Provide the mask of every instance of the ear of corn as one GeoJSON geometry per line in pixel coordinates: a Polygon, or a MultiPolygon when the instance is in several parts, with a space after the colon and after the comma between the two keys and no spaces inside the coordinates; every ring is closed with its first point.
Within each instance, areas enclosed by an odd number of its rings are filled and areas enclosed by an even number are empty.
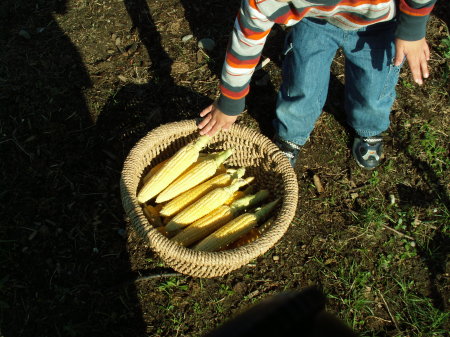
{"type": "Polygon", "coordinates": [[[220,174],[185,192],[181,194],[164,205],[160,211],[160,215],[166,217],[170,217],[174,215],[183,209],[209,192],[216,188],[220,187],[224,187],[230,184],[234,178],[241,178],[245,173],[245,168],[240,168],[236,170],[229,170],[225,173],[220,174]]]}
{"type": "Polygon", "coordinates": [[[138,193],[137,198],[140,203],[143,203],[151,199],[157,195],[188,168],[198,159],[200,151],[207,145],[210,139],[210,136],[205,135],[199,137],[194,141],[186,145],[180,149],[152,176],[149,179],[138,193]]]}
{"type": "Polygon", "coordinates": [[[231,148],[210,156],[204,160],[194,165],[175,180],[157,196],[156,203],[161,203],[172,199],[182,193],[201,183],[214,175],[221,164],[232,155],[233,151],[231,148]]]}
{"type": "Polygon", "coordinates": [[[232,194],[232,195],[228,200],[224,202],[224,205],[229,205],[233,203],[235,201],[239,199],[244,197],[245,196],[245,192],[243,191],[237,191],[232,194]]]}
{"type": "Polygon", "coordinates": [[[152,206],[150,205],[144,205],[143,208],[143,212],[146,217],[153,226],[156,227],[162,226],[163,224],[157,210],[152,206]]]}
{"type": "Polygon", "coordinates": [[[251,228],[250,231],[234,242],[229,245],[230,246],[225,247],[225,249],[234,249],[245,245],[254,241],[261,236],[261,234],[258,228],[251,228]]]}
{"type": "Polygon", "coordinates": [[[275,219],[272,217],[271,217],[262,224],[257,228],[260,233],[261,234],[265,233],[273,224],[275,219]]]}
{"type": "Polygon", "coordinates": [[[253,206],[259,203],[269,197],[270,193],[268,190],[262,190],[255,193],[257,194],[249,195],[245,196],[233,202],[230,206],[232,213],[236,214],[241,211],[253,206]]]}
{"type": "Polygon", "coordinates": [[[167,159],[159,163],[150,169],[150,170],[143,179],[144,184],[158,171],[162,168],[162,166],[170,159],[167,159]]]}
{"type": "Polygon", "coordinates": [[[185,246],[188,246],[197,241],[202,239],[210,234],[238,215],[243,210],[248,207],[255,205],[269,196],[269,192],[267,190],[263,190],[253,195],[247,196],[234,202],[230,206],[222,205],[217,208],[210,213],[199,219],[182,230],[178,234],[173,237],[173,240],[185,246]]]}
{"type": "Polygon", "coordinates": [[[233,214],[229,206],[222,205],[217,208],[210,213],[199,219],[194,222],[183,229],[176,235],[172,239],[172,240],[181,244],[184,246],[188,246],[197,241],[205,237],[229,221],[233,218],[233,214]]]}
{"type": "Polygon", "coordinates": [[[169,233],[167,232],[163,226],[159,227],[157,227],[156,230],[160,232],[163,235],[167,237],[169,237],[169,233]]]}
{"type": "Polygon", "coordinates": [[[209,251],[217,251],[235,241],[256,226],[259,221],[267,216],[274,208],[278,202],[278,199],[261,207],[253,213],[245,213],[235,218],[211,234],[201,241],[193,248],[194,250],[209,251]]]}
{"type": "Polygon", "coordinates": [[[228,245],[229,246],[224,247],[224,249],[234,249],[242,246],[252,242],[259,238],[265,232],[271,227],[275,219],[271,217],[262,224],[256,227],[252,228],[249,232],[245,234],[237,240],[228,245]]]}
{"type": "Polygon", "coordinates": [[[235,180],[228,186],[214,189],[175,215],[166,226],[167,231],[173,231],[184,227],[192,223],[198,219],[209,213],[218,207],[224,204],[225,201],[229,199],[231,195],[241,187],[247,184],[250,179],[244,179],[240,178],[235,180]]]}

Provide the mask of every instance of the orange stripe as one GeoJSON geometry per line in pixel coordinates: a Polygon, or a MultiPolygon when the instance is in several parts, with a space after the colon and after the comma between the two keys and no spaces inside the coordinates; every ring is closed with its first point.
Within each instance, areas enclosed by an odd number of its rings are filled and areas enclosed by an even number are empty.
{"type": "MultiPolygon", "coordinates": [[[[369,4],[368,1],[363,1],[365,0],[359,1],[353,1],[349,0],[351,1],[346,1],[340,2],[338,6],[348,6],[355,7],[360,5],[369,4]]],[[[372,1],[370,1],[370,5],[377,5],[383,3],[388,3],[391,1],[389,0],[377,0],[379,1],[374,0],[372,1]]]]}
{"type": "Polygon", "coordinates": [[[245,68],[250,69],[256,66],[259,61],[260,57],[260,56],[257,57],[253,59],[247,60],[241,60],[236,57],[230,53],[227,53],[226,58],[226,60],[227,64],[228,64],[234,68],[245,68]]]}
{"type": "Polygon", "coordinates": [[[434,6],[426,7],[418,9],[415,9],[409,6],[408,5],[405,1],[406,0],[400,0],[400,5],[399,7],[401,12],[413,16],[425,16],[430,14],[434,6]]]}
{"type": "Polygon", "coordinates": [[[244,69],[250,69],[254,68],[257,64],[257,63],[250,65],[251,64],[246,64],[231,62],[228,60],[227,59],[227,64],[233,68],[244,69]]]}
{"type": "Polygon", "coordinates": [[[248,38],[254,40],[258,40],[263,38],[269,34],[270,30],[270,29],[260,33],[255,32],[242,26],[241,21],[241,17],[239,13],[238,15],[238,21],[241,32],[248,38]]]}
{"type": "Polygon", "coordinates": [[[244,97],[248,94],[249,90],[249,86],[247,84],[247,87],[242,90],[238,92],[235,92],[225,88],[222,84],[220,87],[220,89],[222,94],[227,97],[231,99],[236,100],[240,99],[244,97]]]}
{"type": "Polygon", "coordinates": [[[345,18],[349,21],[358,25],[365,26],[366,26],[368,22],[373,23],[380,22],[378,21],[383,21],[389,14],[389,13],[384,16],[379,18],[376,20],[370,20],[370,21],[359,18],[357,15],[353,15],[352,13],[338,13],[335,15],[338,15],[345,18]]]}
{"type": "Polygon", "coordinates": [[[276,18],[275,21],[277,23],[286,23],[290,20],[292,19],[295,20],[301,20],[311,8],[307,8],[300,12],[296,12],[290,11],[285,14],[281,16],[276,18]]]}
{"type": "MultiPolygon", "coordinates": [[[[326,12],[330,12],[342,6],[354,7],[355,8],[362,5],[368,4],[367,1],[359,1],[357,2],[350,1],[346,2],[342,2],[335,6],[315,6],[312,8],[326,12]]],[[[381,3],[388,3],[391,1],[382,0],[378,0],[380,1],[375,1],[370,3],[370,5],[377,5],[381,3]]],[[[383,11],[387,8],[383,8],[378,10],[374,9],[370,10],[374,12],[379,11],[383,11]]]]}
{"type": "Polygon", "coordinates": [[[259,11],[259,9],[257,7],[256,1],[254,0],[249,0],[248,2],[250,6],[251,7],[256,10],[259,11]]]}

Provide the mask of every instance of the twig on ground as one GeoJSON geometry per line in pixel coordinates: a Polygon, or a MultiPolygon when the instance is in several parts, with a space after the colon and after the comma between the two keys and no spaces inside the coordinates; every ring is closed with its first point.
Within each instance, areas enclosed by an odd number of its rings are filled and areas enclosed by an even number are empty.
{"type": "Polygon", "coordinates": [[[412,237],[408,235],[398,231],[393,228],[392,228],[385,224],[382,224],[383,227],[394,232],[395,233],[412,241],[414,241],[416,240],[412,237]]]}
{"type": "Polygon", "coordinates": [[[263,60],[260,64],[256,66],[254,71],[257,71],[263,68],[264,67],[271,61],[270,58],[267,58],[263,60]]]}
{"type": "Polygon", "coordinates": [[[324,191],[323,185],[322,184],[318,175],[314,174],[313,177],[313,181],[316,188],[318,192],[319,193],[323,193],[324,191]]]}
{"type": "Polygon", "coordinates": [[[387,303],[382,294],[381,291],[377,290],[377,291],[381,298],[390,317],[395,326],[398,331],[401,331],[396,320],[392,314],[387,303]]]}
{"type": "Polygon", "coordinates": [[[183,276],[183,274],[175,272],[171,273],[162,273],[152,274],[144,276],[137,277],[134,281],[136,282],[141,281],[153,279],[158,278],[170,277],[183,276]]]}

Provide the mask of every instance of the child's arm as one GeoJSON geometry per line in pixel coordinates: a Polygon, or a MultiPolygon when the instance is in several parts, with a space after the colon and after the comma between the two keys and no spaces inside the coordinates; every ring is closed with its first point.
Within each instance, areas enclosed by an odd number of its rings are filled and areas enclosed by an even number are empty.
{"type": "Polygon", "coordinates": [[[427,62],[429,60],[430,52],[425,39],[426,25],[429,16],[435,4],[436,0],[399,0],[399,6],[398,27],[396,33],[397,38],[395,43],[396,49],[396,53],[394,63],[398,67],[406,56],[414,81],[420,85],[423,83],[423,78],[427,78],[429,74],[427,62]]]}
{"type": "MultiPolygon", "coordinates": [[[[238,115],[244,110],[245,104],[245,98],[249,90],[249,84],[255,68],[260,59],[261,53],[269,33],[274,24],[260,9],[256,1],[252,0],[243,0],[235,22],[231,38],[228,46],[222,71],[220,87],[221,94],[219,98],[214,104],[209,106],[200,113],[200,117],[205,117],[199,125],[200,133],[212,135],[222,129],[226,130],[234,123],[238,115]]],[[[287,4],[275,1],[262,2],[264,7],[268,12],[272,12],[281,7],[289,8],[287,4]]]]}
{"type": "Polygon", "coordinates": [[[200,112],[200,117],[206,117],[197,125],[201,132],[198,132],[202,135],[209,134],[207,135],[212,136],[219,131],[224,130],[228,130],[231,126],[236,120],[238,116],[237,115],[231,116],[227,115],[220,110],[214,103],[200,112]]]}

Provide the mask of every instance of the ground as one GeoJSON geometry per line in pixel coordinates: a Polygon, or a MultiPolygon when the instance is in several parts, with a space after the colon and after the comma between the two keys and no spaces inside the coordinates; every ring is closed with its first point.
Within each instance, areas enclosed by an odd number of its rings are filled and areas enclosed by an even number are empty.
{"type": "MultiPolygon", "coordinates": [[[[0,15],[3,28],[0,32],[0,129],[1,173],[0,208],[2,218],[0,256],[0,336],[201,336],[260,301],[283,292],[301,291],[315,284],[328,298],[326,310],[363,336],[444,336],[448,330],[449,272],[449,102],[450,42],[448,28],[449,4],[440,0],[428,25],[427,37],[431,48],[430,77],[422,88],[414,85],[406,66],[402,71],[390,129],[386,133],[386,155],[382,167],[371,172],[358,169],[349,152],[352,136],[344,121],[342,54],[333,63],[329,97],[323,113],[295,168],[299,185],[298,211],[286,234],[272,249],[245,266],[220,278],[202,279],[174,273],[132,229],[121,204],[119,182],[123,161],[134,144],[156,126],[177,120],[193,118],[217,97],[219,73],[239,1],[135,0],[40,0],[32,1],[5,1],[0,4],[0,15]],[[197,44],[202,38],[212,38],[216,45],[212,51],[200,50],[197,44]],[[319,177],[325,192],[319,193],[312,177],[319,177]]],[[[275,95],[280,83],[280,49],[286,32],[283,27],[274,28],[262,55],[271,61],[255,74],[245,113],[238,121],[270,137],[275,95]]]]}

